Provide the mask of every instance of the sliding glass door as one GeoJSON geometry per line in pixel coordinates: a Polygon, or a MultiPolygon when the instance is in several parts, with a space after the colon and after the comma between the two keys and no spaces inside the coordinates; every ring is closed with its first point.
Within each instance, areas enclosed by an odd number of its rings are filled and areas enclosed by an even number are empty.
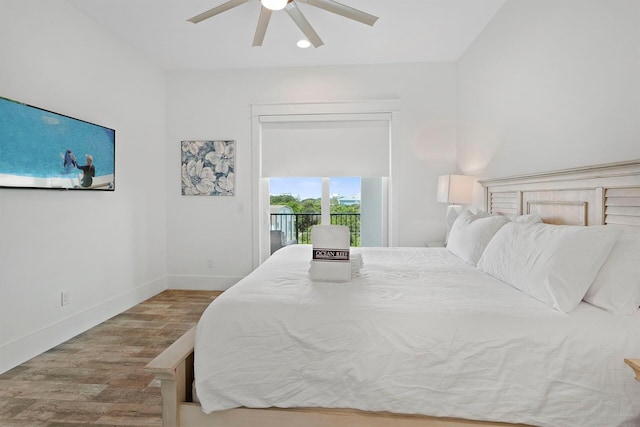
{"type": "Polygon", "coordinates": [[[260,174],[254,190],[256,204],[255,219],[254,262],[260,263],[268,257],[270,236],[281,231],[285,242],[310,243],[310,227],[314,224],[344,224],[352,231],[351,244],[355,246],[388,246],[391,237],[390,220],[391,131],[393,111],[397,110],[398,102],[379,102],[370,103],[261,105],[252,107],[254,168],[260,174]],[[301,190],[304,183],[314,188],[314,194],[308,194],[301,190]]]}

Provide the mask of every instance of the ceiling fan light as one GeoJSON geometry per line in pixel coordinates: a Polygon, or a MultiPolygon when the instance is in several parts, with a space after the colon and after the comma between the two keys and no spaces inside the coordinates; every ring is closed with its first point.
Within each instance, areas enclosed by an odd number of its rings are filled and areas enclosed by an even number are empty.
{"type": "Polygon", "coordinates": [[[284,9],[288,2],[288,0],[261,0],[262,5],[266,8],[272,10],[279,10],[284,9]]]}
{"type": "Polygon", "coordinates": [[[308,40],[304,39],[302,39],[297,42],[297,46],[300,48],[307,48],[311,46],[311,44],[308,40]]]}

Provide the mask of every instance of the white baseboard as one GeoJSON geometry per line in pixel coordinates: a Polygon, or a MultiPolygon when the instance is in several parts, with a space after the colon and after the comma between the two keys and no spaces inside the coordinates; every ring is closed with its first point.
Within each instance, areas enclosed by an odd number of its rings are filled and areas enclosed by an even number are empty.
{"type": "Polygon", "coordinates": [[[147,299],[167,289],[167,277],[163,276],[110,299],[85,309],[71,316],[0,347],[0,374],[5,372],[54,347],[95,326],[147,299]]]}
{"type": "Polygon", "coordinates": [[[238,276],[207,276],[185,275],[168,275],[168,289],[191,290],[209,290],[224,291],[228,289],[243,278],[238,276]]]}

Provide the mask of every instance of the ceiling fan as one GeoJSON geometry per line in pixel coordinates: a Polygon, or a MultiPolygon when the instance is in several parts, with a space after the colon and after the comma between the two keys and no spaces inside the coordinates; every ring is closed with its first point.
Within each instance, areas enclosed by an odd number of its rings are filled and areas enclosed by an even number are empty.
{"type": "MultiPolygon", "coordinates": [[[[316,48],[323,45],[323,42],[309,22],[298,8],[297,3],[305,3],[316,7],[345,17],[368,25],[373,26],[378,18],[367,13],[332,0],[260,0],[261,4],[261,10],[253,42],[253,46],[262,46],[268,25],[273,11],[284,9],[303,33],[309,42],[316,48]]],[[[230,0],[207,11],[188,19],[189,22],[198,23],[235,7],[248,2],[250,0],[230,0]]]]}

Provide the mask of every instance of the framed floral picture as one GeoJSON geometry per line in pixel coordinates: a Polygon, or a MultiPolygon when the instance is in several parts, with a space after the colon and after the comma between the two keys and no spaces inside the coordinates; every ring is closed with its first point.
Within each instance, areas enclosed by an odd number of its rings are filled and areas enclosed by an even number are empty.
{"type": "Polygon", "coordinates": [[[182,161],[181,171],[182,195],[209,196],[235,196],[235,140],[213,140],[211,141],[181,141],[182,161]]]}

